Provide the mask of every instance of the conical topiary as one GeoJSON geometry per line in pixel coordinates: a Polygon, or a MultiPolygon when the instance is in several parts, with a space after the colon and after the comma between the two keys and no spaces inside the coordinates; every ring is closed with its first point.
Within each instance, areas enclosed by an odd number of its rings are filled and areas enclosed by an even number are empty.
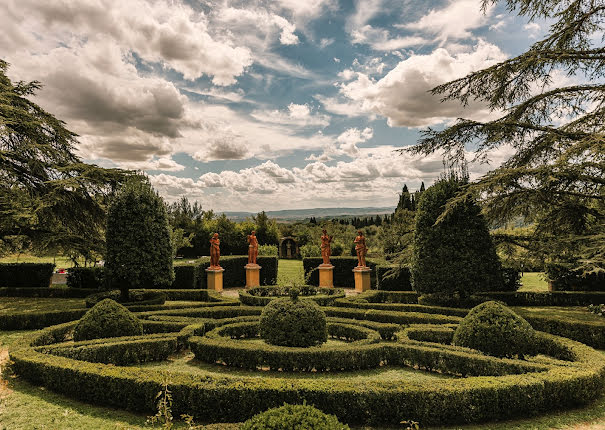
{"type": "Polygon", "coordinates": [[[74,329],[73,337],[74,341],[125,336],[143,335],[143,327],[141,321],[137,318],[127,309],[113,300],[106,299],[99,302],[84,315],[74,329]]]}

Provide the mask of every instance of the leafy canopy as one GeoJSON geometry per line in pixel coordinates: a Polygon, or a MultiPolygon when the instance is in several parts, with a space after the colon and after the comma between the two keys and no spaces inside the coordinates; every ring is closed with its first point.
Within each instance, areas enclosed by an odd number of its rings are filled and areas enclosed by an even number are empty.
{"type": "MultiPolygon", "coordinates": [[[[485,214],[490,221],[501,223],[521,218],[533,226],[531,233],[510,238],[518,245],[529,248],[551,260],[558,260],[586,272],[603,271],[605,267],[605,110],[605,49],[602,45],[605,16],[605,2],[592,0],[505,0],[508,9],[532,20],[546,18],[554,21],[547,36],[536,43],[525,53],[435,88],[431,91],[445,100],[459,100],[463,106],[472,101],[484,102],[493,111],[501,113],[499,118],[486,122],[463,119],[441,131],[428,129],[418,144],[410,150],[417,154],[429,154],[440,150],[452,161],[463,160],[465,148],[475,148],[476,160],[485,161],[492,150],[508,145],[513,148],[513,155],[504,163],[467,187],[448,207],[452,207],[472,195],[482,198],[485,214]],[[572,84],[563,86],[555,75],[569,76],[572,84]]],[[[498,0],[482,0],[484,8],[498,0]]]]}

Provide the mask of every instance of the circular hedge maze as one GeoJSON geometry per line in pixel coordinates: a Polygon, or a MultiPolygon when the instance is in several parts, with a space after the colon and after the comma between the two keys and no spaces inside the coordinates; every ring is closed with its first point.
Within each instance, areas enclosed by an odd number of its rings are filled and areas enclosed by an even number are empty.
{"type": "MultiPolygon", "coordinates": [[[[147,413],[155,411],[156,397],[167,377],[173,400],[173,414],[189,414],[204,422],[239,422],[284,403],[313,405],[347,423],[397,424],[405,420],[415,420],[423,425],[481,422],[533,415],[584,404],[599,396],[605,381],[605,364],[600,353],[579,342],[538,331],[532,334],[532,355],[503,358],[452,344],[456,330],[467,310],[399,303],[397,310],[385,310],[386,303],[371,303],[360,297],[353,299],[340,298],[320,308],[326,316],[327,342],[308,347],[279,346],[265,342],[260,336],[262,307],[230,302],[200,302],[198,307],[157,310],[136,313],[143,325],[144,335],[97,339],[74,342],[72,335],[78,321],[53,326],[33,333],[11,352],[15,370],[24,378],[58,392],[90,402],[147,413]]],[[[245,293],[253,297],[269,298],[267,304],[282,294],[276,290],[263,295],[253,290],[245,293]]]]}

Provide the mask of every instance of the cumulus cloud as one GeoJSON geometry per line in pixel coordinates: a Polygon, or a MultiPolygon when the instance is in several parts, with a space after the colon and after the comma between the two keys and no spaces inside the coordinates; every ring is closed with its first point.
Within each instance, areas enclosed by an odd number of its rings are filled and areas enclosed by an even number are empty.
{"type": "Polygon", "coordinates": [[[260,121],[270,123],[289,125],[300,127],[305,127],[314,126],[325,127],[330,124],[330,119],[328,115],[317,114],[312,113],[311,108],[306,104],[300,104],[290,103],[285,111],[275,110],[258,110],[251,113],[252,117],[260,121]]]}
{"type": "MultiPolygon", "coordinates": [[[[462,116],[479,119],[488,117],[493,114],[481,103],[471,102],[464,110],[457,101],[441,102],[439,97],[430,95],[429,90],[442,83],[464,76],[473,71],[487,67],[506,58],[505,54],[496,46],[481,40],[471,52],[458,53],[453,55],[443,48],[439,48],[427,55],[413,55],[401,62],[378,81],[374,81],[366,74],[358,72],[355,80],[340,84],[340,95],[355,103],[359,109],[386,117],[390,126],[422,127],[441,123],[462,116]]],[[[321,102],[327,101],[326,109],[335,113],[333,100],[319,98],[321,102]]]]}
{"type": "Polygon", "coordinates": [[[367,127],[363,130],[356,128],[350,128],[346,130],[337,137],[334,142],[331,142],[323,148],[323,153],[319,155],[313,154],[305,160],[316,161],[320,161],[324,162],[329,161],[336,157],[344,155],[351,157],[351,158],[359,156],[360,152],[357,144],[365,142],[373,138],[373,128],[367,127]]]}

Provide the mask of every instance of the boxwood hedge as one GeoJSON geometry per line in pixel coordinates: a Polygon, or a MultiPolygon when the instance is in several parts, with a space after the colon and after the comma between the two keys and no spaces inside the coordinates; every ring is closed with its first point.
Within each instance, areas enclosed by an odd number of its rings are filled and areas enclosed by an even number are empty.
{"type": "Polygon", "coordinates": [[[0,287],[15,288],[46,288],[50,287],[51,280],[55,265],[51,263],[0,263],[0,287]]]}

